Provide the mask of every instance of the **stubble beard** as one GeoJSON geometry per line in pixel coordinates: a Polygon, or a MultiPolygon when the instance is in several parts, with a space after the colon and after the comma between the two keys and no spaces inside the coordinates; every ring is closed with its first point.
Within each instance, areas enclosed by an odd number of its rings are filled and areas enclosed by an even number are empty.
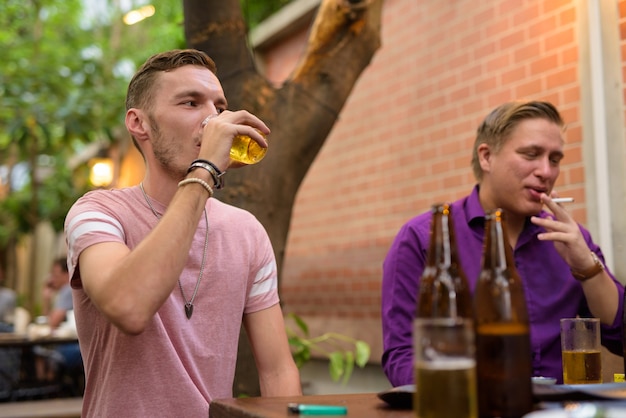
{"type": "Polygon", "coordinates": [[[186,174],[186,168],[177,167],[175,163],[175,157],[179,151],[178,147],[176,146],[177,142],[174,138],[166,138],[162,133],[159,125],[154,118],[150,114],[149,118],[152,128],[152,147],[155,158],[165,173],[174,180],[178,181],[184,178],[186,174]]]}

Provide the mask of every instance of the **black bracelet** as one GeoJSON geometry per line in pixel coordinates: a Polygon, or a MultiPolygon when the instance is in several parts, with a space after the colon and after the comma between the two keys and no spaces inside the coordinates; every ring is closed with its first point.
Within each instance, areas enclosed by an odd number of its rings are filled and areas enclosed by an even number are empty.
{"type": "Polygon", "coordinates": [[[216,171],[217,175],[221,177],[221,176],[225,174],[225,172],[222,172],[215,164],[210,161],[202,159],[197,159],[193,161],[192,160],[192,164],[198,162],[210,165],[216,171]]]}
{"type": "Polygon", "coordinates": [[[194,160],[191,164],[187,172],[188,174],[192,171],[197,168],[202,168],[208,171],[212,178],[214,182],[216,189],[220,189],[224,187],[224,181],[222,177],[226,172],[220,172],[215,166],[215,165],[205,160],[194,160]]]}

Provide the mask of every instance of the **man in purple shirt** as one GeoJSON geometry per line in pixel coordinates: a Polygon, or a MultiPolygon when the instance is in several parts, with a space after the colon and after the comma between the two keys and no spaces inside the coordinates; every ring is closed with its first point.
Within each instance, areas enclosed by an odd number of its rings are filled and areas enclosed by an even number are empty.
{"type": "MultiPolygon", "coordinates": [[[[553,202],[553,188],[559,174],[564,142],[562,135],[564,124],[556,108],[547,102],[526,101],[505,103],[491,112],[478,129],[473,151],[472,167],[478,183],[469,195],[453,203],[451,208],[460,261],[473,291],[481,268],[485,212],[500,207],[507,213],[506,223],[510,243],[514,251],[515,265],[523,282],[530,321],[533,375],[553,377],[562,382],[560,335],[560,319],[579,315],[599,317],[602,325],[602,343],[612,352],[622,355],[621,336],[624,288],[605,267],[601,250],[593,241],[588,231],[577,223],[561,204],[553,202]]],[[[431,211],[409,220],[399,231],[384,262],[382,290],[383,368],[392,386],[414,383],[412,324],[415,315],[419,280],[425,265],[429,242],[431,211]]]]}

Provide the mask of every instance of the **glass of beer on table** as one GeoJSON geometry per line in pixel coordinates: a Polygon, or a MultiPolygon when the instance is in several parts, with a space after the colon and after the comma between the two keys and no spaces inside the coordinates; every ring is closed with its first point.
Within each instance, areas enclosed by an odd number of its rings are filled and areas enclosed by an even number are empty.
{"type": "Polygon", "coordinates": [[[414,410],[417,417],[422,418],[474,418],[478,417],[475,347],[473,323],[471,319],[463,318],[415,318],[414,323],[414,349],[415,353],[414,362],[416,390],[414,397],[414,410]]]}
{"type": "Polygon", "coordinates": [[[600,322],[598,318],[564,318],[560,322],[563,374],[564,384],[579,384],[602,383],[601,347],[600,338],[600,322]]]}

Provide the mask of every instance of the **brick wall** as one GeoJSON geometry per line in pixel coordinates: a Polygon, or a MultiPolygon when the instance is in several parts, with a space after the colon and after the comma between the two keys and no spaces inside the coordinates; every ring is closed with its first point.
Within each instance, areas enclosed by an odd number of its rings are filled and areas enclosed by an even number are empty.
{"type": "MultiPolygon", "coordinates": [[[[561,194],[575,197],[577,202],[568,207],[583,225],[586,220],[580,100],[579,45],[577,19],[582,12],[575,0],[387,0],[384,4],[381,48],[358,82],[337,123],[302,185],[295,206],[282,276],[281,293],[286,312],[295,312],[307,319],[314,331],[328,331],[331,323],[338,331],[364,338],[372,345],[374,362],[380,357],[380,297],[381,265],[393,237],[404,222],[439,201],[452,201],[468,193],[475,182],[469,164],[475,129],[486,114],[502,102],[519,98],[549,100],[557,106],[568,124],[566,154],[557,188],[561,194]]],[[[620,1],[622,38],[626,35],[626,1],[620,1]]],[[[275,68],[272,55],[266,55],[265,69],[275,68]]],[[[284,59],[279,67],[282,75],[287,74],[284,59]]],[[[272,53],[280,57],[280,45],[272,53]]],[[[284,45],[293,52],[294,44],[284,45]]]]}

